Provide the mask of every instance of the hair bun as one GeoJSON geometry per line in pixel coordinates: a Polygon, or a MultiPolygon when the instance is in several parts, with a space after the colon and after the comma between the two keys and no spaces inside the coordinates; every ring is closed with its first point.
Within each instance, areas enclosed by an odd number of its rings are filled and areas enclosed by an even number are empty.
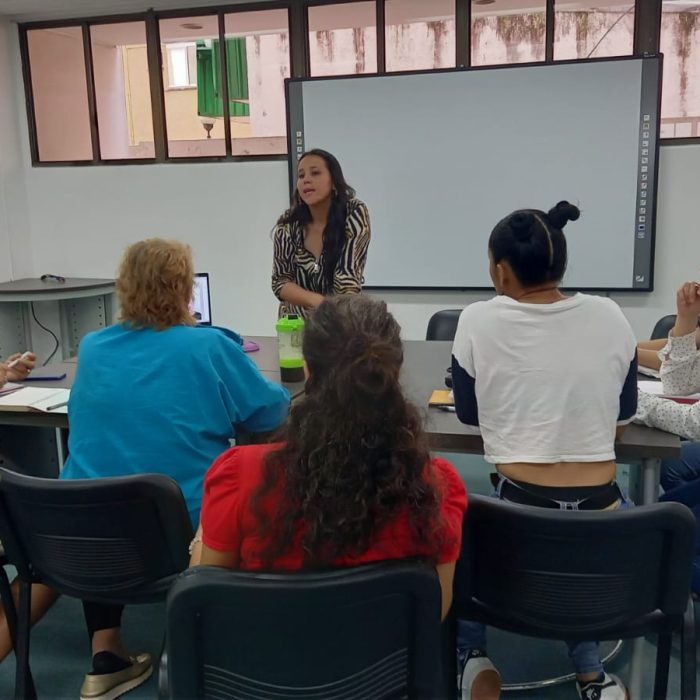
{"type": "Polygon", "coordinates": [[[536,218],[529,212],[520,211],[512,214],[509,221],[510,227],[515,237],[519,241],[527,241],[531,239],[533,234],[532,228],[536,218]]]}
{"type": "Polygon", "coordinates": [[[569,221],[576,221],[580,216],[580,210],[575,205],[571,204],[567,201],[561,201],[547,212],[547,217],[550,223],[555,227],[562,230],[569,221]]]}

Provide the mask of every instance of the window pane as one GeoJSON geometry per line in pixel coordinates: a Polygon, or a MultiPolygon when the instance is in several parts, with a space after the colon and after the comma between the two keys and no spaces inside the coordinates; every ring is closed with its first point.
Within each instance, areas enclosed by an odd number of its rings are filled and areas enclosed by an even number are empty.
{"type": "Polygon", "coordinates": [[[377,71],[376,40],[376,7],[374,2],[348,2],[348,3],[328,5],[308,8],[309,38],[309,57],[312,76],[373,73],[377,71]]]}
{"type": "Polygon", "coordinates": [[[27,34],[39,157],[39,161],[70,161],[93,160],[82,32],[81,27],[62,27],[53,29],[30,30],[27,34]]]}
{"type": "Polygon", "coordinates": [[[407,70],[424,70],[454,67],[456,50],[455,43],[455,0],[385,0],[385,14],[386,32],[385,37],[386,67],[387,71],[407,70]]]}
{"type": "Polygon", "coordinates": [[[554,60],[579,59],[629,55],[633,53],[635,6],[633,0],[620,0],[603,2],[596,0],[588,0],[584,2],[573,2],[566,0],[557,0],[555,6],[555,29],[554,60]]]}
{"type": "Polygon", "coordinates": [[[147,58],[145,22],[140,22],[94,25],[90,27],[94,79],[100,143],[101,159],[155,158],[150,85],[147,58]]]}
{"type": "Polygon", "coordinates": [[[528,2],[529,7],[528,11],[488,9],[493,5],[487,4],[479,5],[475,3],[472,7],[472,65],[504,64],[543,61],[545,57],[546,11],[546,2],[528,2]]]}
{"type": "Polygon", "coordinates": [[[664,66],[661,129],[660,134],[662,138],[700,137],[700,7],[695,3],[663,3],[661,39],[661,50],[664,55],[664,66]]]}
{"type": "Polygon", "coordinates": [[[218,19],[216,15],[203,15],[191,17],[164,19],[159,21],[162,57],[165,110],[169,157],[180,158],[226,155],[223,120],[210,117],[202,106],[221,101],[218,67],[218,19]],[[213,55],[217,56],[216,67],[213,62],[213,55]]]}
{"type": "MultiPolygon", "coordinates": [[[[232,143],[234,155],[283,154],[287,152],[284,79],[290,77],[290,57],[288,23],[288,14],[286,10],[261,11],[233,13],[225,15],[225,28],[232,143]]],[[[219,117],[219,113],[209,115],[219,117]]]]}

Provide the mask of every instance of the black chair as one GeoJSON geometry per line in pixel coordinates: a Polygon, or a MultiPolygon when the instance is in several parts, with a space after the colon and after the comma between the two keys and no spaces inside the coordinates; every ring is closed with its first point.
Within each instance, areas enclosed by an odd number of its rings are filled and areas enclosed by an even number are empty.
{"type": "Polygon", "coordinates": [[[454,340],[455,335],[459,318],[463,309],[447,309],[439,311],[432,315],[429,321],[426,334],[426,340],[431,341],[450,341],[454,340]]]}
{"type": "Polygon", "coordinates": [[[5,554],[4,549],[0,542],[0,599],[2,602],[13,647],[16,647],[17,635],[17,616],[15,602],[11,590],[10,582],[5,568],[9,563],[5,554]]]}
{"type": "Polygon", "coordinates": [[[255,698],[316,698],[320,700],[412,698],[433,699],[440,681],[440,586],[434,569],[414,560],[314,573],[269,574],[231,571],[204,566],[185,572],[172,587],[167,603],[168,697],[179,700],[221,697],[236,700],[255,698]]]}
{"type": "Polygon", "coordinates": [[[662,503],[619,511],[564,511],[509,504],[492,498],[473,495],[464,521],[462,550],[455,576],[453,614],[523,635],[552,639],[585,640],[608,640],[637,637],[654,632],[658,637],[654,698],[665,698],[667,689],[672,632],[681,632],[681,694],[684,699],[695,698],[696,675],[694,612],[690,594],[691,567],[695,550],[695,520],[690,510],[678,503],[662,503]]]}
{"type": "MultiPolygon", "coordinates": [[[[663,317],[656,323],[652,332],[651,337],[652,340],[659,339],[663,339],[667,338],[676,321],[676,314],[671,314],[663,317]]],[[[698,321],[698,326],[700,326],[700,317],[698,321]]]]}
{"type": "Polygon", "coordinates": [[[0,469],[0,535],[8,560],[17,567],[20,586],[17,639],[15,698],[35,697],[29,663],[31,584],[40,582],[63,594],[90,601],[117,604],[147,603],[164,598],[175,577],[189,565],[188,545],[192,537],[190,518],[180,489],[175,481],[159,473],[115,478],[64,481],[31,477],[0,469]]]}
{"type": "Polygon", "coordinates": [[[667,338],[676,321],[676,315],[674,314],[663,316],[655,325],[651,335],[651,340],[667,338]]]}

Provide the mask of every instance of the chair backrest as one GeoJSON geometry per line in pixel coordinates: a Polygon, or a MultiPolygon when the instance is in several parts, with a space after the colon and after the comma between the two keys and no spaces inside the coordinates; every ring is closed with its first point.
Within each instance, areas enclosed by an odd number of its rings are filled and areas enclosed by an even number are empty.
{"type": "Polygon", "coordinates": [[[670,315],[667,315],[658,320],[653,329],[651,336],[651,340],[658,339],[667,338],[676,321],[676,317],[675,313],[670,315]]]}
{"type": "MultiPolygon", "coordinates": [[[[676,314],[671,314],[663,317],[655,324],[651,336],[651,340],[667,338],[676,321],[676,314]]],[[[698,326],[700,326],[700,317],[698,320],[698,326]]]]}
{"type": "Polygon", "coordinates": [[[126,594],[130,602],[143,602],[162,598],[175,577],[188,566],[188,545],[192,537],[192,526],[180,488],[174,480],[159,473],[102,479],[72,480],[42,479],[0,469],[0,534],[8,559],[16,566],[21,577],[29,581],[40,581],[62,593],[88,600],[110,602],[123,602],[126,594]]]}
{"type": "Polygon", "coordinates": [[[167,599],[167,634],[169,697],[179,699],[227,697],[231,700],[263,697],[332,700],[355,698],[435,698],[440,672],[440,586],[434,569],[414,560],[314,573],[267,574],[230,571],[203,566],[187,571],[176,581],[167,599]]]}
{"type": "Polygon", "coordinates": [[[483,621],[518,633],[555,639],[607,639],[637,636],[672,618],[677,622],[687,606],[695,544],[695,521],[690,509],[678,503],[664,503],[611,511],[564,511],[509,504],[496,499],[471,495],[469,509],[464,521],[462,553],[458,562],[455,583],[455,613],[459,616],[483,621]]]}
{"type": "Polygon", "coordinates": [[[448,309],[439,311],[432,315],[429,321],[426,334],[426,340],[431,341],[450,341],[454,339],[459,318],[463,309],[448,309]]]}

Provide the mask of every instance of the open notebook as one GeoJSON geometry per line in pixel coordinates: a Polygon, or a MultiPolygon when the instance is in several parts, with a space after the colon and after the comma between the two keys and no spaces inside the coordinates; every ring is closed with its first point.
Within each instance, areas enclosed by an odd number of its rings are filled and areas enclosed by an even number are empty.
{"type": "Polygon", "coordinates": [[[644,392],[658,396],[662,398],[670,399],[680,403],[696,403],[700,398],[700,394],[697,393],[685,396],[677,396],[663,393],[663,386],[661,382],[640,380],[638,383],[638,388],[644,392]]]}
{"type": "Polygon", "coordinates": [[[70,394],[70,390],[65,388],[49,389],[34,387],[22,387],[10,393],[0,396],[0,411],[60,413],[67,414],[67,404],[70,394]]]}

